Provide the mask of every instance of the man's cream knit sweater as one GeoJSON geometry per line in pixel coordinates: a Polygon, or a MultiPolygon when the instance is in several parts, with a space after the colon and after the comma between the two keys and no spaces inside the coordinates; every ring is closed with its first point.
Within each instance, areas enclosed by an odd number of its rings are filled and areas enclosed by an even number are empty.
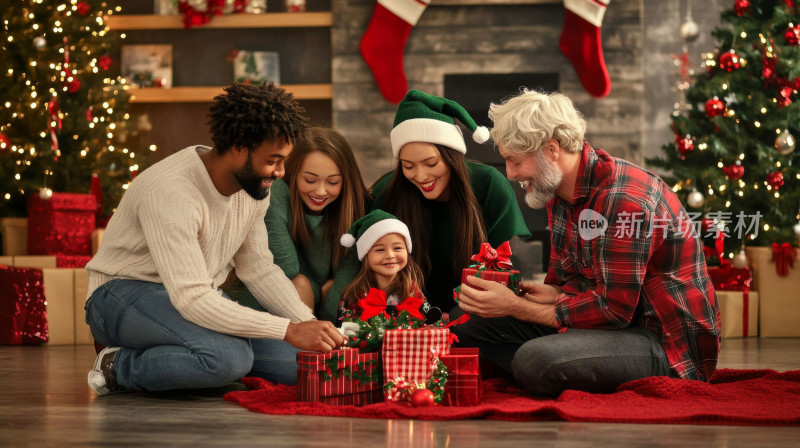
{"type": "Polygon", "coordinates": [[[258,202],[242,190],[229,197],[221,195],[213,184],[198,154],[211,149],[203,146],[192,146],[172,155],[148,168],[132,182],[108,225],[99,251],[86,266],[89,277],[89,294],[107,282],[119,279],[134,279],[164,284],[174,306],[187,320],[214,331],[241,337],[283,339],[290,320],[296,322],[314,319],[312,313],[301,301],[292,283],[274,263],[268,248],[267,232],[263,220],[270,198],[258,202]],[[236,266],[238,276],[270,314],[244,307],[224,297],[217,288],[226,279],[232,264],[236,266]]]}

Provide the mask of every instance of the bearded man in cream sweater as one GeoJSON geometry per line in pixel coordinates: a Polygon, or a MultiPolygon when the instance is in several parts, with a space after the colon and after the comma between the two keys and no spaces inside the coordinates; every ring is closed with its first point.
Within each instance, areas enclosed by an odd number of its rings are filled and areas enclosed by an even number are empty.
{"type": "Polygon", "coordinates": [[[274,180],[284,175],[284,161],[307,125],[306,114],[289,93],[269,83],[260,86],[235,84],[214,98],[208,117],[214,147],[194,146],[186,148],[145,169],[131,184],[110,221],[100,249],[86,267],[89,277],[89,295],[85,306],[86,320],[96,341],[103,346],[88,377],[89,387],[100,396],[121,391],[156,391],[224,386],[249,374],[292,385],[296,380],[295,354],[299,350],[329,352],[343,344],[343,337],[330,322],[318,321],[300,299],[291,282],[273,262],[263,221],[269,202],[269,188],[274,180]],[[233,266],[238,276],[268,312],[255,311],[228,299],[220,288],[233,266]]]}

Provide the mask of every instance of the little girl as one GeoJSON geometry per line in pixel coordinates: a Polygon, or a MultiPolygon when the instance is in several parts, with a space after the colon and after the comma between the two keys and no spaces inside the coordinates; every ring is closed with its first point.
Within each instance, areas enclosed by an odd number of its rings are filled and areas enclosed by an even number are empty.
{"type": "Polygon", "coordinates": [[[427,304],[421,290],[422,284],[422,273],[409,254],[412,250],[412,244],[408,227],[394,216],[381,210],[375,210],[354,222],[347,234],[342,235],[341,244],[346,247],[356,245],[357,257],[363,263],[360,271],[342,294],[341,310],[353,310],[359,300],[367,296],[371,287],[385,292],[388,306],[401,305],[406,298],[413,297],[424,300],[423,307],[420,311],[426,318],[426,322],[430,319],[441,317],[441,311],[436,317],[427,304]]]}

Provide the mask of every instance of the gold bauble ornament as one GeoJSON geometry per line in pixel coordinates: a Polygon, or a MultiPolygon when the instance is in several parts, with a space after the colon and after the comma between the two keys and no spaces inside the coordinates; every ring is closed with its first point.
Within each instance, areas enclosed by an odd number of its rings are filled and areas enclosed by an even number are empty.
{"type": "Polygon", "coordinates": [[[53,194],[53,190],[47,187],[45,187],[39,190],[39,196],[42,200],[47,201],[51,199],[53,194]]]}
{"type": "Polygon", "coordinates": [[[776,139],[774,145],[775,149],[782,155],[787,155],[791,153],[795,150],[796,146],[796,138],[790,133],[785,129],[776,139]]]}
{"type": "Polygon", "coordinates": [[[746,269],[749,265],[748,259],[746,253],[743,248],[739,253],[734,256],[732,260],[732,267],[739,269],[746,269]]]}

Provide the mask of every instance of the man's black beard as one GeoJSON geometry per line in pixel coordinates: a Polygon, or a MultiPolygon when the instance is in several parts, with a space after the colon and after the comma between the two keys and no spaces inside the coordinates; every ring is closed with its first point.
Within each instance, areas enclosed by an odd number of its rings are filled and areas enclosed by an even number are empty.
{"type": "Polygon", "coordinates": [[[234,174],[234,177],[242,188],[248,195],[257,200],[262,200],[268,197],[269,193],[269,188],[262,188],[261,185],[264,180],[276,180],[276,177],[260,177],[253,168],[251,155],[249,152],[247,162],[243,168],[234,174]]]}

